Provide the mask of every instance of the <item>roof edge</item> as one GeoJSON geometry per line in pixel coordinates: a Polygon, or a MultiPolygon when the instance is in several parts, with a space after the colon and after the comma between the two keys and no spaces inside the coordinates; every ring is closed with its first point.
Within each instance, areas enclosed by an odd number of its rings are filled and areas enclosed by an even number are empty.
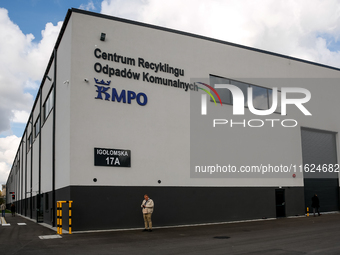
{"type": "Polygon", "coordinates": [[[126,19],[108,15],[99,13],[92,12],[75,8],[72,8],[71,11],[72,12],[88,15],[96,17],[108,19],[113,20],[120,22],[146,27],[159,30],[168,32],[187,36],[200,39],[218,43],[227,45],[256,52],[283,58],[296,61],[314,65],[338,71],[340,71],[340,68],[335,67],[315,62],[294,57],[282,54],[264,50],[255,48],[248,46],[243,45],[217,39],[182,31],[163,27],[126,19]]]}

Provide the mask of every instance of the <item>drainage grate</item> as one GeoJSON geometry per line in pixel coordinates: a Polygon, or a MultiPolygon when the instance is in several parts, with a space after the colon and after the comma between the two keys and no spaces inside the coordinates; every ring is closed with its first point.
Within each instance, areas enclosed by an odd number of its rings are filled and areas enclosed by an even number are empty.
{"type": "Polygon", "coordinates": [[[231,237],[225,236],[216,236],[212,238],[219,239],[228,239],[231,237]]]}

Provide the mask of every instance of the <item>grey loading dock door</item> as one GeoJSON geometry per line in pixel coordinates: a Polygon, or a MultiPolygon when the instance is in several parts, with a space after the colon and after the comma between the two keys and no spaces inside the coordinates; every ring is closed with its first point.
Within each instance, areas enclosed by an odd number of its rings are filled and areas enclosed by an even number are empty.
{"type": "Polygon", "coordinates": [[[338,177],[339,173],[334,172],[332,173],[328,171],[326,172],[316,170],[317,167],[325,164],[330,165],[328,164],[337,165],[336,133],[322,131],[313,129],[302,128],[301,131],[303,163],[309,165],[311,170],[315,164],[315,172],[304,172],[304,183],[305,207],[311,208],[311,199],[315,192],[318,196],[320,201],[320,212],[339,211],[339,179],[338,177]]]}

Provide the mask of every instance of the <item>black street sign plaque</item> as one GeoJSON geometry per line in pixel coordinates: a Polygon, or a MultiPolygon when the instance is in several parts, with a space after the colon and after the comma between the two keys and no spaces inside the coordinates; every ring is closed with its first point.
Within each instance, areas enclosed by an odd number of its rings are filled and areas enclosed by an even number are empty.
{"type": "Polygon", "coordinates": [[[96,166],[100,166],[121,167],[131,167],[131,150],[116,149],[98,148],[94,148],[94,165],[96,166]]]}

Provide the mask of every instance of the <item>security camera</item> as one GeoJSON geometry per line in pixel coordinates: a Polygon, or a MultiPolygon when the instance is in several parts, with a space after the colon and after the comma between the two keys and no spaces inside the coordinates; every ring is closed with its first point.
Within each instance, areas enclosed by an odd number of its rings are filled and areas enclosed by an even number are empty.
{"type": "Polygon", "coordinates": [[[86,78],[83,80],[86,82],[90,81],[86,78]]]}

